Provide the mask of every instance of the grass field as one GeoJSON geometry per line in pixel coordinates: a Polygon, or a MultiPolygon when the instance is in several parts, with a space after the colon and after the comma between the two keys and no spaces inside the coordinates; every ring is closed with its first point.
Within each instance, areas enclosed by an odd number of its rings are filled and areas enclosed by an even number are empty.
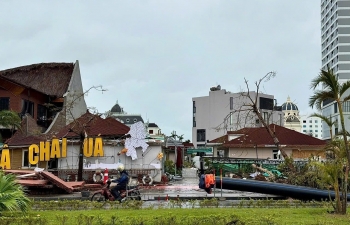
{"type": "Polygon", "coordinates": [[[105,225],[123,224],[124,225],[131,224],[135,225],[180,224],[196,224],[200,225],[213,224],[219,225],[224,224],[281,224],[308,224],[312,225],[321,224],[350,224],[350,215],[343,216],[331,214],[324,208],[230,208],[210,208],[188,209],[175,208],[173,209],[112,209],[108,210],[104,209],[63,211],[50,210],[46,211],[31,211],[27,216],[22,218],[17,214],[5,214],[0,220],[1,225],[19,224],[24,225],[28,224],[37,225],[105,225]]]}

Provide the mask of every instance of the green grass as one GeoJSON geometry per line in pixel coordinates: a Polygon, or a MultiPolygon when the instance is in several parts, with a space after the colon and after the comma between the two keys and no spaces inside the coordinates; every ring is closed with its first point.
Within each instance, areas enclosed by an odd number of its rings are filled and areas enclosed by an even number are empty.
{"type": "Polygon", "coordinates": [[[274,224],[278,225],[287,224],[308,224],[313,225],[320,224],[334,224],[338,225],[345,224],[350,224],[350,214],[344,216],[340,215],[329,214],[326,208],[232,208],[211,208],[189,209],[174,208],[172,209],[150,209],[114,209],[108,210],[104,209],[98,210],[84,210],[62,211],[49,210],[47,211],[32,211],[25,217],[21,219],[18,214],[4,214],[3,218],[0,217],[0,224],[3,225],[19,224],[23,225],[27,224],[44,225],[86,225],[106,225],[121,224],[125,225],[130,224],[138,225],[169,224],[199,224],[197,225],[214,224],[219,225],[228,223],[235,220],[240,221],[235,224],[274,224]]]}

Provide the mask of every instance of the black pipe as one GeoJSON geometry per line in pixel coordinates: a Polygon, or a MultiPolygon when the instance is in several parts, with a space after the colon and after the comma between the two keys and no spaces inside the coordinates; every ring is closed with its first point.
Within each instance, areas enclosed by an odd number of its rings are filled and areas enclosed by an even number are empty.
{"type": "MultiPolygon", "coordinates": [[[[313,188],[308,187],[285,184],[260,181],[230,178],[222,178],[222,189],[245,191],[246,192],[252,192],[268,194],[283,196],[289,197],[294,199],[305,200],[314,200],[318,201],[323,200],[329,200],[331,196],[332,201],[335,197],[335,192],[333,191],[324,190],[313,188]]],[[[220,178],[216,178],[216,187],[220,187],[221,183],[220,178]]],[[[347,195],[347,200],[350,201],[350,194],[347,195]]]]}

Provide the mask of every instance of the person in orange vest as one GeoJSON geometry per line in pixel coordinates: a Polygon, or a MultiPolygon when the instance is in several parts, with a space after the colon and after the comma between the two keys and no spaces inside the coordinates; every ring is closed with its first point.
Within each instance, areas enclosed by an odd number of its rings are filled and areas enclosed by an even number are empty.
{"type": "Polygon", "coordinates": [[[210,194],[212,193],[212,188],[214,187],[215,183],[215,178],[214,174],[205,174],[205,188],[204,188],[207,193],[210,194]]]}

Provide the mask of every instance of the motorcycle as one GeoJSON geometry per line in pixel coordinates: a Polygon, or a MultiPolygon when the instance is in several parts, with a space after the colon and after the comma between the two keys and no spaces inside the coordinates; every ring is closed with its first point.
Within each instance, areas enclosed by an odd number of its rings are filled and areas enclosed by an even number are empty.
{"type": "MultiPolygon", "coordinates": [[[[91,198],[91,201],[99,201],[99,202],[103,201],[107,201],[107,200],[111,201],[115,201],[115,199],[111,192],[110,187],[111,182],[109,179],[106,183],[106,185],[100,190],[94,192],[91,198]]],[[[133,200],[141,200],[141,195],[139,190],[138,185],[134,186],[130,186],[128,185],[126,189],[127,190],[121,190],[120,193],[119,202],[122,202],[128,199],[133,200]]]]}

